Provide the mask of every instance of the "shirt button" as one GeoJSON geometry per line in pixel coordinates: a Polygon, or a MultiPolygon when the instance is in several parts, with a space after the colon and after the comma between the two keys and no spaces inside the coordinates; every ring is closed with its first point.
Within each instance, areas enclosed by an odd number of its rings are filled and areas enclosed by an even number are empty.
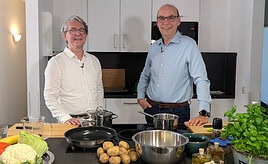
{"type": "Polygon", "coordinates": [[[161,74],[158,75],[161,77],[161,74]]]}
{"type": "Polygon", "coordinates": [[[163,65],[164,64],[160,64],[161,68],[163,65]]]}
{"type": "Polygon", "coordinates": [[[161,85],[156,85],[159,87],[161,85]]]}

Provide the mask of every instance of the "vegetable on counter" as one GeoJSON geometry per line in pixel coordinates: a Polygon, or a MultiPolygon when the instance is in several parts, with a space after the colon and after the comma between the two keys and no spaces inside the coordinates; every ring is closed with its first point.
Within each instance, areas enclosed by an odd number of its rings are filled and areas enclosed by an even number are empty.
{"type": "Polygon", "coordinates": [[[5,164],[12,164],[23,163],[27,162],[30,164],[34,164],[36,160],[37,156],[37,154],[35,150],[30,146],[25,144],[14,144],[16,145],[11,145],[7,147],[5,151],[4,151],[0,157],[2,162],[5,164]]]}
{"type": "MultiPolygon", "coordinates": [[[[42,162],[42,157],[47,150],[48,150],[48,146],[46,142],[44,139],[37,135],[35,135],[28,133],[24,131],[21,131],[19,136],[14,136],[3,139],[5,142],[14,143],[18,143],[13,145],[7,146],[3,152],[0,156],[0,164],[41,164],[42,162]]],[[[0,145],[3,144],[9,144],[7,143],[0,143],[0,145]]]]}
{"type": "Polygon", "coordinates": [[[12,136],[1,139],[0,142],[2,142],[10,144],[16,144],[18,142],[19,136],[20,135],[14,135],[16,136],[12,136]]]}
{"type": "Polygon", "coordinates": [[[0,155],[5,151],[6,147],[10,146],[10,144],[4,142],[0,142],[0,155]]]}

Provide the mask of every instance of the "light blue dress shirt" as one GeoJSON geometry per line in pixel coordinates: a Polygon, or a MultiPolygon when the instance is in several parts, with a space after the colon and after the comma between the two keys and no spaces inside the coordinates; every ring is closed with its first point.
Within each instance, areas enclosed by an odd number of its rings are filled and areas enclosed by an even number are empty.
{"type": "Polygon", "coordinates": [[[150,47],[143,72],[141,74],[138,86],[138,99],[144,99],[146,94],[147,94],[150,99],[158,102],[167,103],[178,103],[187,101],[191,99],[193,95],[193,82],[196,86],[197,96],[199,104],[199,111],[204,110],[210,113],[210,105],[211,101],[210,90],[210,82],[207,77],[206,68],[198,47],[197,46],[194,40],[187,36],[181,35],[178,31],[174,37],[168,45],[165,45],[162,40],[162,38],[158,40],[150,47]]]}

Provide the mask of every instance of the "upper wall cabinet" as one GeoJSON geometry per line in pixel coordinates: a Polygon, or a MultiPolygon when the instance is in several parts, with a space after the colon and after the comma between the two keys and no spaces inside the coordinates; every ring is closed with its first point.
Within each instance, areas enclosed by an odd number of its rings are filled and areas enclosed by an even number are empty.
{"type": "Polygon", "coordinates": [[[151,11],[152,5],[151,0],[92,0],[88,0],[88,23],[89,27],[88,42],[88,50],[98,52],[147,52],[150,46],[151,40],[151,11]]]}
{"type": "Polygon", "coordinates": [[[178,8],[180,16],[182,21],[199,21],[199,0],[153,0],[152,20],[155,21],[156,21],[157,16],[157,12],[162,5],[166,4],[170,4],[175,6],[178,8]]]}
{"type": "MultiPolygon", "coordinates": [[[[61,33],[61,28],[63,24],[67,19],[73,15],[76,15],[80,17],[86,22],[87,22],[87,1],[83,0],[74,0],[76,1],[70,0],[53,0],[52,3],[53,1],[52,7],[53,5],[53,17],[52,24],[53,32],[52,30],[53,36],[53,51],[58,52],[63,51],[66,46],[66,42],[63,38],[62,34],[61,33]]],[[[86,45],[84,47],[86,50],[86,45]]]]}

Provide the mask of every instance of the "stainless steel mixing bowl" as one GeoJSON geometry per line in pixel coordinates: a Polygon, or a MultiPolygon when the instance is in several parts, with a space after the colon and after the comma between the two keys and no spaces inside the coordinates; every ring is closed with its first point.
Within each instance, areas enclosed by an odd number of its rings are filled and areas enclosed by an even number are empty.
{"type": "Polygon", "coordinates": [[[149,163],[157,164],[174,163],[178,162],[182,156],[185,146],[189,141],[188,138],[178,133],[170,131],[162,130],[145,130],[147,131],[143,131],[139,132],[132,136],[132,138],[135,143],[136,150],[138,154],[142,159],[144,162],[149,163]]]}

